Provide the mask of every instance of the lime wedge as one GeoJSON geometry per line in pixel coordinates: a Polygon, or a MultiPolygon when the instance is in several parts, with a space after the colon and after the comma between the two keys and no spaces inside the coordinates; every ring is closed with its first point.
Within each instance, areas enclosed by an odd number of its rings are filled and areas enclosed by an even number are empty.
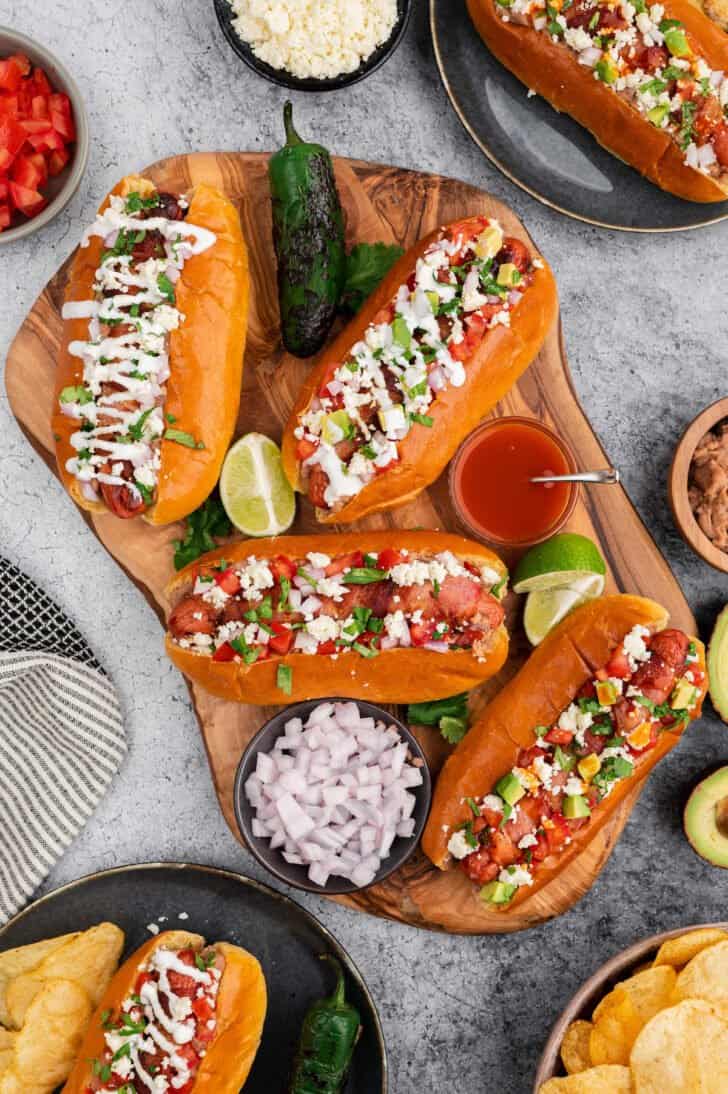
{"type": "Polygon", "coordinates": [[[566,585],[534,591],[528,594],[524,611],[524,628],[529,642],[534,646],[538,645],[554,627],[574,609],[589,600],[601,595],[604,589],[605,577],[601,574],[585,574],[566,585]]]}
{"type": "Polygon", "coordinates": [[[523,556],[515,570],[513,581],[513,591],[520,594],[543,591],[573,584],[590,575],[602,575],[601,589],[594,595],[599,595],[603,589],[606,570],[605,562],[593,541],[586,537],[575,533],[561,533],[534,547],[523,556]]]}
{"type": "Polygon", "coordinates": [[[295,516],[295,497],[282,469],[280,448],[271,439],[261,433],[249,433],[238,440],[227,453],[220,478],[220,496],[229,519],[238,530],[250,536],[267,536],[280,534],[289,528],[295,516]]]}

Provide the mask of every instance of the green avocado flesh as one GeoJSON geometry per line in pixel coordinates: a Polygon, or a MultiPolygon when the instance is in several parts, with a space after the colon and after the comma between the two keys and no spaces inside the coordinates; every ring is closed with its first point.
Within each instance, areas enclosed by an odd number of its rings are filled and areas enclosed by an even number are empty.
{"type": "Polygon", "coordinates": [[[710,684],[709,688],[711,699],[716,710],[723,720],[728,722],[728,605],[725,606],[717,618],[708,648],[707,665],[710,684]]]}
{"type": "Polygon", "coordinates": [[[684,815],[684,826],[687,837],[693,848],[700,856],[713,865],[728,869],[728,766],[721,768],[696,786],[687,803],[684,815]]]}

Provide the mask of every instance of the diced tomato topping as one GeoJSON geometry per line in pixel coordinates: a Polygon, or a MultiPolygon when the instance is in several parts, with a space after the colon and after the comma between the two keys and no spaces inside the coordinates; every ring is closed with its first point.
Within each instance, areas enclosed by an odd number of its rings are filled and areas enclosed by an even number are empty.
{"type": "Polygon", "coordinates": [[[31,160],[29,156],[21,154],[16,157],[11,170],[11,177],[15,182],[24,187],[31,190],[38,190],[44,179],[44,172],[39,169],[38,165],[31,160]]]}
{"type": "Polygon", "coordinates": [[[29,75],[31,70],[31,63],[28,57],[24,54],[20,53],[15,53],[8,59],[13,62],[20,72],[22,77],[25,77],[29,75]]]}
{"type": "Polygon", "coordinates": [[[502,867],[514,864],[520,859],[521,853],[519,849],[507,835],[501,829],[496,829],[491,835],[491,840],[489,848],[492,860],[502,867]]]}
{"type": "Polygon", "coordinates": [[[70,150],[65,146],[64,148],[52,151],[48,157],[48,173],[53,177],[59,175],[69,162],[70,158],[70,150]]]}
{"type": "Polygon", "coordinates": [[[8,205],[4,204],[0,204],[0,231],[10,226],[11,220],[11,211],[8,205]]]}
{"type": "MultiPolygon", "coordinates": [[[[47,183],[49,172],[49,166],[42,153],[34,152],[27,154],[27,159],[34,164],[40,175],[40,184],[35,188],[39,188],[47,183]]],[[[66,158],[64,165],[71,156],[67,148],[64,151],[66,158]]],[[[53,153],[52,156],[61,155],[60,153],[53,153]]]]}
{"type": "Polygon", "coordinates": [[[330,639],[324,642],[319,643],[316,653],[322,655],[331,655],[337,652],[337,647],[335,641],[330,639]]]}
{"type": "Polygon", "coordinates": [[[618,647],[612,655],[605,669],[607,677],[612,677],[620,679],[629,679],[632,675],[632,670],[627,655],[622,647],[618,647]]]}
{"type": "Polygon", "coordinates": [[[33,75],[32,79],[36,89],[41,94],[50,95],[52,92],[52,87],[43,68],[36,68],[33,75]]]}
{"type": "Polygon", "coordinates": [[[224,663],[234,661],[237,655],[235,650],[227,641],[217,648],[212,657],[213,662],[220,662],[224,663]]]}
{"type": "Polygon", "coordinates": [[[5,60],[0,60],[0,90],[12,92],[16,91],[19,87],[21,83],[23,74],[19,66],[16,62],[15,58],[12,57],[5,60]]]}
{"type": "Polygon", "coordinates": [[[27,133],[23,125],[13,118],[8,116],[4,116],[0,118],[0,149],[5,150],[9,155],[10,163],[20,151],[26,141],[27,133]]]}
{"type": "Polygon", "coordinates": [[[435,621],[426,621],[428,622],[416,623],[410,622],[409,626],[412,643],[416,646],[421,646],[431,641],[437,625],[435,621]]]}
{"type": "Polygon", "coordinates": [[[566,745],[570,744],[574,736],[573,732],[558,727],[554,727],[545,735],[544,740],[555,745],[566,745]]]}
{"type": "Polygon", "coordinates": [[[559,813],[553,813],[550,819],[551,826],[546,829],[546,839],[550,853],[559,852],[566,846],[566,842],[570,837],[570,829],[565,817],[559,813]]]}
{"type": "Polygon", "coordinates": [[[279,580],[284,577],[290,580],[296,575],[297,569],[296,563],[288,557],[283,555],[278,555],[271,559],[268,564],[271,571],[275,579],[279,580]]]}
{"type": "Polygon", "coordinates": [[[15,182],[10,181],[9,186],[11,199],[16,208],[27,216],[33,216],[38,212],[47,204],[47,200],[41,193],[36,190],[22,186],[15,182]]]}
{"type": "Polygon", "coordinates": [[[394,566],[403,562],[405,557],[401,552],[393,548],[385,548],[377,555],[377,569],[390,571],[394,566]]]}
{"type": "Polygon", "coordinates": [[[274,621],[270,624],[275,633],[270,637],[268,645],[271,652],[282,656],[289,652],[295,639],[295,632],[280,623],[274,621]]]}
{"type": "MultiPolygon", "coordinates": [[[[175,995],[192,999],[196,997],[198,987],[197,983],[193,978],[178,972],[174,969],[169,969],[167,973],[171,990],[175,995]]],[[[181,960],[181,952],[179,956],[181,960]]]]}
{"type": "Polygon", "coordinates": [[[332,561],[325,569],[325,573],[327,577],[334,576],[343,572],[344,570],[363,567],[364,561],[363,551],[354,551],[339,558],[332,561]]]}
{"type": "Polygon", "coordinates": [[[533,764],[534,760],[540,757],[542,758],[546,756],[546,750],[536,746],[531,746],[530,748],[520,750],[518,757],[518,767],[528,768],[533,764]]]}
{"type": "Polygon", "coordinates": [[[223,572],[217,571],[214,574],[214,581],[222,590],[230,596],[234,595],[240,591],[240,580],[238,575],[231,567],[223,572]]]}
{"type": "Polygon", "coordinates": [[[312,441],[306,438],[302,438],[297,442],[296,449],[296,457],[299,462],[303,462],[312,456],[316,451],[319,446],[318,442],[312,441]]]}

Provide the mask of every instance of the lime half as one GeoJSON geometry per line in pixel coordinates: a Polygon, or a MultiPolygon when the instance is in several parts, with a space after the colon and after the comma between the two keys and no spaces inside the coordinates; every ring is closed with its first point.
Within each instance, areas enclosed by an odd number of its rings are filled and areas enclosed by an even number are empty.
{"type": "Polygon", "coordinates": [[[295,516],[295,498],[294,493],[283,472],[280,448],[268,437],[259,433],[249,433],[238,440],[227,453],[220,478],[220,495],[229,519],[238,530],[250,536],[267,536],[280,534],[289,528],[295,516]]]}
{"type": "Polygon", "coordinates": [[[565,585],[529,593],[524,610],[524,628],[529,642],[534,646],[538,645],[555,626],[579,605],[602,594],[605,581],[604,575],[594,574],[586,574],[565,585]]]}
{"type": "Polygon", "coordinates": [[[513,589],[517,594],[544,591],[577,583],[583,578],[596,575],[601,576],[601,586],[595,596],[603,591],[606,568],[603,557],[592,540],[576,533],[561,533],[534,547],[525,554],[516,568],[513,579],[513,589]]]}

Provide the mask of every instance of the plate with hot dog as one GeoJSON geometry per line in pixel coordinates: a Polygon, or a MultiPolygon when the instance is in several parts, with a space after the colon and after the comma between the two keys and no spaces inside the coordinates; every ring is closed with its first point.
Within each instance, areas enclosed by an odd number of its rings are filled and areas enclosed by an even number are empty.
{"type": "Polygon", "coordinates": [[[488,157],[513,181],[545,203],[579,219],[614,228],[649,231],[685,229],[711,223],[726,216],[726,171],[728,167],[728,125],[724,110],[728,87],[723,77],[728,66],[728,36],[700,7],[683,0],[665,4],[586,2],[579,0],[469,0],[454,6],[431,0],[431,21],[441,75],[460,120],[488,157]]]}
{"type": "Polygon", "coordinates": [[[333,1090],[356,1094],[387,1093],[387,1063],[381,1029],[375,1006],[355,966],[333,937],[309,914],[289,899],[243,876],[210,868],[172,863],[123,867],[83,878],[43,897],[10,921],[0,934],[0,1088],[8,1094],[29,1090],[53,1094],[61,1081],[63,1094],[137,1094],[144,1091],[231,1094],[305,1089],[302,1076],[317,1082],[328,1067],[333,1090]],[[313,1006],[324,1031],[326,1008],[348,1026],[326,1060],[318,1059],[307,1038],[313,1006]],[[333,1059],[341,1067],[341,1081],[334,1086],[333,1059]]]}

